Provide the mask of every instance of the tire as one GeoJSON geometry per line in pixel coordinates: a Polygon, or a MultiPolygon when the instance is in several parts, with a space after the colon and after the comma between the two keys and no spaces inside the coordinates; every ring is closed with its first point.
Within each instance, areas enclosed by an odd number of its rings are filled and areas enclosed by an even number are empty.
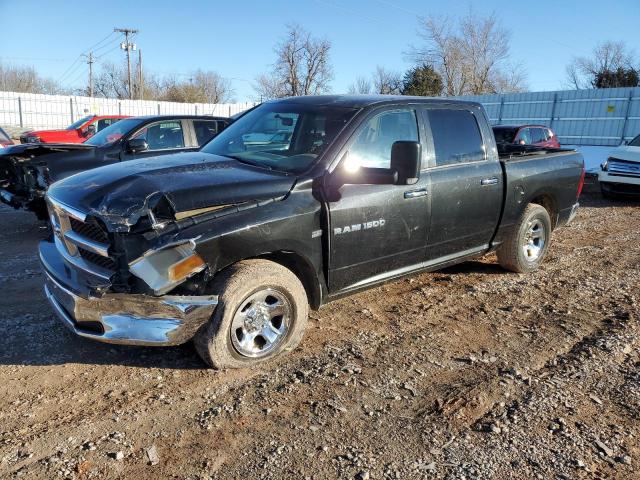
{"type": "Polygon", "coordinates": [[[502,267],[508,270],[519,273],[531,272],[539,268],[549,248],[551,232],[551,221],[548,213],[545,208],[537,204],[529,204],[526,208],[512,231],[497,250],[498,261],[502,267]]]}
{"type": "Polygon", "coordinates": [[[602,183],[600,183],[600,187],[602,198],[612,200],[616,199],[616,195],[611,192],[610,187],[607,186],[602,183]]]}
{"type": "Polygon", "coordinates": [[[218,304],[209,322],[201,327],[194,337],[195,348],[203,360],[210,366],[217,369],[250,367],[267,361],[280,354],[293,350],[301,340],[307,324],[309,306],[305,289],[296,275],[288,269],[274,262],[256,259],[239,262],[221,273],[211,286],[211,293],[218,295],[218,304]]]}

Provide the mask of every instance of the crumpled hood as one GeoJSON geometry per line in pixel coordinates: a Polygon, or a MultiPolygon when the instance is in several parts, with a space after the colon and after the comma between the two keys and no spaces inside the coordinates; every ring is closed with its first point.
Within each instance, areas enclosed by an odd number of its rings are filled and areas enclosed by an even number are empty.
{"type": "Polygon", "coordinates": [[[610,152],[609,156],[615,158],[623,160],[636,162],[640,162],[640,147],[630,146],[620,146],[610,152]]]}
{"type": "Polygon", "coordinates": [[[94,150],[96,147],[90,145],[78,144],[55,144],[21,144],[8,146],[0,149],[0,183],[11,178],[10,172],[16,164],[25,167],[44,165],[50,160],[58,159],[62,155],[84,155],[86,151],[90,155],[90,150],[94,150]]]}
{"type": "Polygon", "coordinates": [[[72,151],[79,150],[86,150],[95,149],[95,146],[86,144],[70,143],[37,143],[33,144],[23,144],[11,145],[6,147],[0,151],[0,158],[7,156],[30,158],[51,153],[72,151]]]}
{"type": "Polygon", "coordinates": [[[185,152],[178,154],[147,158],[109,165],[73,175],[53,184],[48,191],[48,196],[68,206],[102,219],[111,231],[126,231],[142,217],[148,214],[149,209],[167,203],[174,213],[185,212],[214,206],[237,204],[250,201],[278,198],[287,194],[294,185],[295,177],[244,164],[235,160],[201,152],[185,152]]]}

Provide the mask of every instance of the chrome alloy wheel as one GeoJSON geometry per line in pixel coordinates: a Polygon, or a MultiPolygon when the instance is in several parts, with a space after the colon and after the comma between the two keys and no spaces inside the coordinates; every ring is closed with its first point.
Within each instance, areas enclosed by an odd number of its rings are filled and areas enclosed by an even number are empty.
{"type": "Polygon", "coordinates": [[[522,246],[525,258],[530,262],[536,261],[540,256],[544,248],[546,240],[545,228],[543,222],[538,219],[534,219],[528,223],[527,229],[522,246]]]}
{"type": "Polygon", "coordinates": [[[231,326],[231,337],[233,346],[240,355],[255,358],[266,356],[279,346],[286,337],[290,327],[293,312],[289,300],[281,293],[272,289],[263,289],[251,295],[241,303],[233,318],[231,326]]]}

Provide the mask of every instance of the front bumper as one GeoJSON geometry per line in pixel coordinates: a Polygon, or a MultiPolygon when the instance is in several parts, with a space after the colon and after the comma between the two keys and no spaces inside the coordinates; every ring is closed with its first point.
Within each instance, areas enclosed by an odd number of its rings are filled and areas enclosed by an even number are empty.
{"type": "Polygon", "coordinates": [[[622,184],[631,185],[635,186],[640,187],[640,176],[635,176],[619,174],[613,174],[606,171],[601,170],[598,174],[598,179],[600,183],[615,184],[622,184]]]}
{"type": "Polygon", "coordinates": [[[40,242],[40,259],[46,275],[44,290],[46,296],[58,317],[77,335],[106,343],[136,345],[161,346],[178,345],[189,341],[200,327],[209,320],[217,304],[217,296],[180,296],[166,295],[157,297],[140,294],[105,293],[101,295],[95,295],[72,283],[78,278],[58,253],[50,242],[40,242]],[[60,258],[51,258],[56,254],[60,258]]]}

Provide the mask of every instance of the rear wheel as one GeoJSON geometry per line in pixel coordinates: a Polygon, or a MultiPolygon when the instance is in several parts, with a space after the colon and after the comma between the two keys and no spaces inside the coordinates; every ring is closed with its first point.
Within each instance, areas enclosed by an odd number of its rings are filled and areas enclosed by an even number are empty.
{"type": "Polygon", "coordinates": [[[266,361],[297,346],[303,335],[306,326],[308,314],[308,303],[306,293],[302,284],[295,274],[286,268],[274,262],[263,260],[248,260],[237,263],[221,274],[212,287],[212,293],[218,295],[218,304],[210,321],[200,329],[194,338],[194,343],[199,354],[207,364],[215,368],[242,368],[266,361]]]}
{"type": "Polygon", "coordinates": [[[500,265],[505,269],[520,273],[535,271],[542,262],[548,250],[551,233],[551,221],[548,213],[545,208],[537,204],[529,204],[512,231],[498,249],[497,254],[500,265]]]}

